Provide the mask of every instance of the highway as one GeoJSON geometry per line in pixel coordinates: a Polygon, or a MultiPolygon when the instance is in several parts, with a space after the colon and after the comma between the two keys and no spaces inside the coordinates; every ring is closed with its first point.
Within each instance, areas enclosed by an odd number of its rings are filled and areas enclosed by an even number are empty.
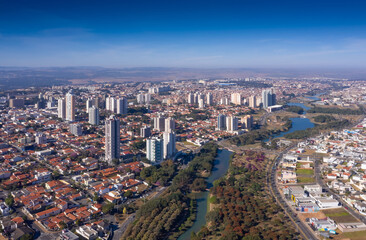
{"type": "Polygon", "coordinates": [[[311,229],[299,219],[297,215],[287,203],[287,202],[282,196],[279,191],[277,187],[276,174],[277,167],[281,158],[287,151],[291,149],[294,145],[292,143],[292,145],[280,153],[272,163],[269,168],[267,172],[268,173],[269,171],[269,174],[267,174],[267,183],[269,187],[271,193],[275,199],[278,204],[282,207],[291,220],[295,225],[297,229],[301,234],[304,239],[313,240],[318,239],[317,237],[311,229]]]}
{"type": "Polygon", "coordinates": [[[347,211],[354,217],[360,221],[366,224],[366,217],[363,215],[362,215],[352,208],[352,206],[348,205],[337,193],[332,190],[326,185],[322,179],[320,166],[319,161],[315,161],[315,165],[314,163],[315,169],[315,178],[317,183],[327,192],[332,194],[336,200],[340,202],[343,206],[347,206],[348,207],[344,209],[347,211]]]}

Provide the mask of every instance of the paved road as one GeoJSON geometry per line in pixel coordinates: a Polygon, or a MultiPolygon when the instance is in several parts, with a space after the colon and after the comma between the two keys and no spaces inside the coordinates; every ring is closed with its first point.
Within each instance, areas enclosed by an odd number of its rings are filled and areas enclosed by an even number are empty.
{"type": "Polygon", "coordinates": [[[126,230],[130,223],[132,223],[135,218],[136,213],[131,214],[125,221],[124,221],[122,225],[118,227],[118,229],[113,232],[113,238],[111,239],[115,240],[119,240],[123,234],[126,230]]]}
{"type": "Polygon", "coordinates": [[[326,185],[322,179],[321,174],[320,164],[319,161],[315,161],[315,174],[316,182],[326,191],[332,194],[336,200],[340,202],[343,206],[347,206],[347,210],[345,207],[346,212],[347,211],[354,217],[360,221],[366,224],[366,218],[365,216],[360,214],[358,211],[353,209],[352,206],[348,205],[337,193],[332,190],[326,185]]]}
{"type": "Polygon", "coordinates": [[[285,212],[289,217],[295,225],[297,229],[305,239],[312,240],[318,239],[312,230],[301,221],[300,220],[297,215],[293,210],[287,203],[287,202],[282,196],[279,191],[277,187],[276,174],[277,167],[279,163],[280,160],[285,153],[293,147],[293,144],[279,154],[276,158],[271,165],[269,170],[270,176],[267,176],[267,183],[271,191],[270,192],[272,193],[276,200],[279,204],[285,211],[285,212]]]}

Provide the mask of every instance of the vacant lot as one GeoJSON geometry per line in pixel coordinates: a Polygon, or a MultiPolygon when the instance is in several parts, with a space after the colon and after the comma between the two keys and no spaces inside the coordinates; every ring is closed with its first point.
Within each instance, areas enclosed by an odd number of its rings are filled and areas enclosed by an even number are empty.
{"type": "Polygon", "coordinates": [[[296,174],[301,175],[314,175],[314,170],[312,169],[296,169],[296,174]]]}
{"type": "Polygon", "coordinates": [[[311,183],[315,182],[315,179],[312,177],[297,177],[298,184],[299,183],[311,183]]]}
{"type": "Polygon", "coordinates": [[[313,213],[299,213],[298,216],[301,220],[306,221],[306,218],[315,218],[322,219],[326,218],[326,215],[320,211],[319,212],[313,213]]]}
{"type": "Polygon", "coordinates": [[[358,220],[351,215],[343,208],[335,208],[337,209],[322,210],[323,213],[328,217],[332,219],[338,223],[345,223],[354,222],[358,222],[358,220]]]}
{"type": "Polygon", "coordinates": [[[339,235],[334,237],[334,239],[339,239],[339,240],[343,239],[358,240],[365,240],[366,238],[366,231],[359,231],[355,232],[343,233],[339,235]]]}

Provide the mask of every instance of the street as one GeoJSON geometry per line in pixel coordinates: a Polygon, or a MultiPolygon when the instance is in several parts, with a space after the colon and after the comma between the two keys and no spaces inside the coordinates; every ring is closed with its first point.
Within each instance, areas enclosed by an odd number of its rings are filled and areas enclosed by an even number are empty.
{"type": "MultiPolygon", "coordinates": [[[[120,238],[126,230],[130,223],[132,223],[135,218],[136,213],[134,213],[130,215],[120,226],[115,226],[119,228],[113,229],[113,240],[119,240],[120,238]]],[[[166,188],[167,187],[163,187],[157,190],[158,191],[151,199],[157,198],[157,197],[161,196],[162,193],[164,193],[164,191],[166,188]]]]}
{"type": "Polygon", "coordinates": [[[314,167],[315,165],[315,178],[317,183],[325,190],[329,193],[333,193],[332,194],[336,200],[340,202],[342,205],[343,206],[347,206],[349,207],[345,208],[344,209],[361,222],[365,223],[366,225],[366,217],[362,215],[353,209],[352,206],[348,205],[338,194],[333,191],[326,185],[322,179],[320,166],[319,161],[315,161],[314,167]]]}
{"type": "Polygon", "coordinates": [[[299,219],[297,215],[287,203],[287,202],[282,196],[279,191],[277,187],[276,174],[276,170],[279,162],[283,155],[289,151],[293,146],[293,144],[280,153],[272,163],[270,167],[270,176],[267,175],[267,183],[269,187],[271,192],[275,199],[284,210],[296,227],[298,229],[305,239],[313,240],[317,239],[317,238],[311,229],[299,219]]]}

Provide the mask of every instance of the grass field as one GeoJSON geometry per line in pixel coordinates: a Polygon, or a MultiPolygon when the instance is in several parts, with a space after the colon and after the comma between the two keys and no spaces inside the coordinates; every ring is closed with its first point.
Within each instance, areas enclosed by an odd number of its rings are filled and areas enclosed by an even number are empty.
{"type": "Polygon", "coordinates": [[[182,142],[184,145],[196,146],[198,146],[190,142],[186,141],[182,142]]]}
{"type": "Polygon", "coordinates": [[[301,175],[314,175],[314,170],[312,169],[296,169],[296,174],[301,175]]]}
{"type": "Polygon", "coordinates": [[[338,223],[345,223],[354,222],[358,222],[358,220],[351,215],[343,208],[335,208],[337,209],[322,210],[323,213],[328,217],[329,217],[338,223]]]}
{"type": "Polygon", "coordinates": [[[298,184],[299,183],[311,183],[315,182],[315,179],[312,177],[297,177],[298,184]]]}
{"type": "Polygon", "coordinates": [[[343,233],[339,235],[334,239],[343,239],[360,240],[365,240],[366,238],[366,231],[359,231],[355,232],[343,233]]]}

